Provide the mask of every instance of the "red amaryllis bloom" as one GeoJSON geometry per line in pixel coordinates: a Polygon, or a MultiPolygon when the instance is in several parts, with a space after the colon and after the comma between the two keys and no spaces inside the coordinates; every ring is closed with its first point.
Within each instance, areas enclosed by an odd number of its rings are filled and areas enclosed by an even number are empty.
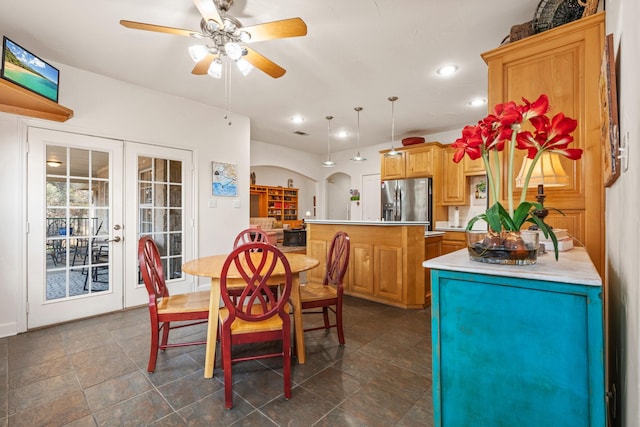
{"type": "Polygon", "coordinates": [[[567,145],[573,142],[573,137],[569,134],[574,131],[577,126],[577,121],[567,117],[562,113],[558,113],[550,121],[547,116],[539,116],[529,119],[535,129],[535,135],[531,135],[529,131],[520,132],[517,136],[517,149],[526,149],[528,152],[527,157],[534,159],[537,153],[543,151],[550,151],[564,156],[574,160],[581,158],[582,153],[582,149],[569,149],[567,145]]]}
{"type": "Polygon", "coordinates": [[[522,123],[522,112],[520,107],[513,102],[508,102],[503,104],[499,104],[495,107],[494,114],[498,119],[501,125],[507,127],[511,127],[515,123],[522,123]]]}
{"type": "Polygon", "coordinates": [[[452,145],[456,149],[453,160],[457,163],[460,162],[466,153],[473,160],[477,159],[481,157],[482,149],[482,139],[479,135],[480,128],[477,126],[464,126],[462,133],[462,138],[457,139],[452,145]]]}
{"type": "Polygon", "coordinates": [[[524,106],[523,107],[523,120],[531,119],[535,117],[541,116],[547,113],[549,109],[549,101],[546,95],[542,94],[537,100],[531,103],[523,97],[524,106]]]}

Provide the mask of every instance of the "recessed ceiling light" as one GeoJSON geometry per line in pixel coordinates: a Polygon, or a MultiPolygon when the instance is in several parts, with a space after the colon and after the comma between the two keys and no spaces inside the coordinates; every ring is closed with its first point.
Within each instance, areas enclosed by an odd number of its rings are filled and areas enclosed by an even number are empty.
{"type": "Polygon", "coordinates": [[[341,130],[335,135],[339,138],[347,138],[349,136],[349,132],[345,131],[346,130],[341,130]]]}
{"type": "Polygon", "coordinates": [[[437,70],[437,74],[443,76],[448,76],[453,74],[457,71],[458,67],[455,65],[445,65],[437,70]]]}
{"type": "Polygon", "coordinates": [[[468,102],[468,105],[474,107],[478,107],[486,104],[487,102],[488,101],[484,98],[476,98],[468,102]]]}
{"type": "Polygon", "coordinates": [[[304,117],[303,117],[300,115],[294,115],[291,119],[292,122],[297,124],[305,122],[304,121],[304,117]]]}

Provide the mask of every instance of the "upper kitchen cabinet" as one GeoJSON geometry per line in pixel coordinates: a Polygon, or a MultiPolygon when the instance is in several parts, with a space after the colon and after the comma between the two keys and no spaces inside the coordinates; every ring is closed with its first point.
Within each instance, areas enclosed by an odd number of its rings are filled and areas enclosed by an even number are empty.
{"type": "Polygon", "coordinates": [[[439,144],[431,144],[425,145],[421,144],[413,149],[408,149],[405,154],[405,170],[407,178],[416,178],[434,176],[434,166],[439,157],[440,149],[439,144]]]}
{"type": "Polygon", "coordinates": [[[397,149],[400,154],[392,157],[384,157],[390,150],[381,151],[381,180],[412,178],[431,177],[435,175],[436,166],[440,160],[441,143],[431,142],[430,143],[418,144],[397,149]]]}
{"type": "Polygon", "coordinates": [[[468,156],[465,156],[462,161],[463,165],[463,169],[464,175],[485,175],[486,172],[482,158],[479,158],[475,160],[471,160],[468,156]]]}
{"type": "Polygon", "coordinates": [[[381,152],[381,180],[400,179],[405,178],[405,152],[400,150],[398,155],[387,157],[385,155],[389,150],[385,150],[381,152]]]}
{"type": "Polygon", "coordinates": [[[8,81],[0,79],[0,112],[4,112],[14,114],[61,122],[64,122],[73,116],[73,111],[53,101],[43,97],[8,81]]]}
{"type": "MultiPolygon", "coordinates": [[[[546,221],[555,228],[566,228],[577,241],[585,246],[600,275],[604,277],[604,251],[605,247],[604,212],[603,157],[601,134],[599,79],[604,41],[604,13],[599,13],[494,49],[481,55],[488,65],[488,98],[490,106],[509,101],[521,102],[522,97],[534,102],[542,93],[549,96],[552,116],[560,112],[577,120],[578,126],[574,133],[572,147],[584,149],[584,154],[579,162],[562,158],[564,168],[570,176],[570,184],[564,187],[545,188],[545,205],[561,210],[564,214],[550,214],[546,221]]],[[[516,166],[520,164],[525,151],[517,150],[516,166]]],[[[535,192],[530,189],[528,199],[533,200],[535,192]]],[[[501,187],[506,190],[506,180],[501,187]]],[[[503,201],[507,195],[502,194],[503,201]]]]}
{"type": "Polygon", "coordinates": [[[444,174],[440,184],[443,188],[442,195],[442,205],[457,206],[469,204],[466,180],[462,162],[456,163],[453,160],[453,156],[456,150],[448,145],[443,151],[443,168],[444,174]]]}

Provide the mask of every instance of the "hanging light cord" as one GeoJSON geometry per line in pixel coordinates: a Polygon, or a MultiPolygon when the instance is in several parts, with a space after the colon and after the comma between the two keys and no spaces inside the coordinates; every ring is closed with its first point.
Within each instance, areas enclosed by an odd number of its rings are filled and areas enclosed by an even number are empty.
{"type": "Polygon", "coordinates": [[[333,116],[326,116],[326,118],[328,121],[327,141],[328,153],[328,159],[326,159],[330,162],[331,161],[330,146],[330,137],[331,121],[333,118],[333,116]]]}
{"type": "Polygon", "coordinates": [[[395,102],[398,98],[395,96],[393,96],[388,98],[391,102],[392,117],[391,136],[392,142],[391,140],[392,146],[392,151],[394,150],[395,136],[395,123],[394,106],[395,102]]]}
{"type": "Polygon", "coordinates": [[[391,114],[392,118],[391,129],[391,150],[385,154],[385,157],[389,157],[396,156],[400,154],[399,152],[395,150],[394,144],[395,140],[395,123],[394,104],[397,99],[398,101],[398,96],[392,96],[387,99],[391,102],[391,114]]]}
{"type": "Polygon", "coordinates": [[[360,145],[360,111],[364,108],[360,107],[356,107],[355,109],[357,112],[357,156],[360,157],[360,153],[359,149],[360,145]]]}
{"type": "Polygon", "coordinates": [[[230,63],[229,59],[225,57],[223,60],[224,66],[224,84],[225,108],[226,112],[223,119],[228,120],[228,126],[232,125],[230,118],[230,112],[231,106],[230,102],[231,94],[231,80],[230,63]]]}

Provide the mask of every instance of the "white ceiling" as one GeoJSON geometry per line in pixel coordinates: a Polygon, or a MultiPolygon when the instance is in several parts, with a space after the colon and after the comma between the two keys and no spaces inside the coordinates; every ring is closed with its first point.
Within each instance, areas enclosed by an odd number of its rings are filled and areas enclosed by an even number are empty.
{"type": "MultiPolygon", "coordinates": [[[[231,74],[230,111],[251,117],[251,139],[316,153],[325,153],[327,145],[327,115],[333,115],[332,130],[346,129],[353,135],[345,140],[331,139],[332,151],[355,148],[356,106],[363,107],[360,117],[361,146],[381,144],[391,141],[391,103],[386,99],[393,95],[400,97],[395,104],[395,131],[396,147],[403,137],[421,135],[460,128],[485,116],[486,107],[472,108],[465,104],[475,96],[487,97],[487,69],[479,54],[499,46],[512,26],[532,20],[538,0],[237,0],[229,11],[246,26],[294,17],[301,17],[308,26],[308,36],[254,43],[251,47],[288,70],[282,78],[274,79],[256,69],[245,78],[235,69],[231,74]],[[434,73],[441,65],[455,63],[460,69],[454,77],[442,78],[434,73]],[[290,122],[293,114],[301,114],[307,119],[300,126],[290,122]],[[293,134],[297,130],[309,133],[305,137],[293,134]]],[[[1,0],[0,32],[33,53],[46,59],[225,109],[224,81],[190,74],[194,65],[186,50],[195,40],[186,37],[128,29],[119,24],[120,19],[198,30],[201,17],[192,0],[1,0]]],[[[63,73],[60,84],[62,99],[67,82],[63,73]]]]}

